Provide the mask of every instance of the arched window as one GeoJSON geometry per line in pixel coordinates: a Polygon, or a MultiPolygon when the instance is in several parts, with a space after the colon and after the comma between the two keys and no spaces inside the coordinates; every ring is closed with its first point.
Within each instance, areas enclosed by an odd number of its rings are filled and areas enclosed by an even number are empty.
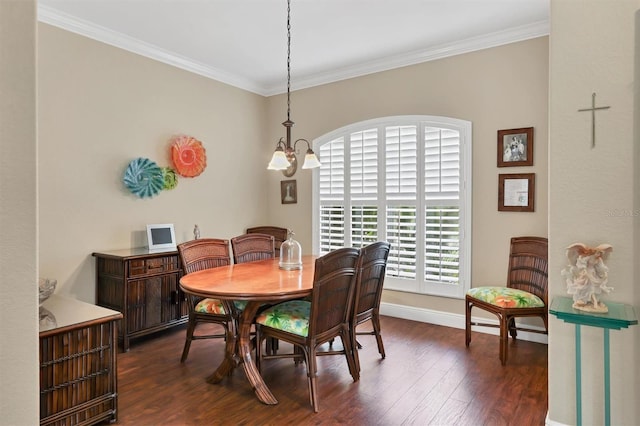
{"type": "Polygon", "coordinates": [[[463,120],[431,116],[393,116],[356,123],[333,131],[315,140],[313,146],[323,165],[313,173],[313,244],[315,253],[323,254],[340,247],[348,246],[361,247],[379,240],[389,241],[392,246],[388,262],[385,288],[396,290],[462,298],[469,286],[471,238],[471,122],[463,120]]]}

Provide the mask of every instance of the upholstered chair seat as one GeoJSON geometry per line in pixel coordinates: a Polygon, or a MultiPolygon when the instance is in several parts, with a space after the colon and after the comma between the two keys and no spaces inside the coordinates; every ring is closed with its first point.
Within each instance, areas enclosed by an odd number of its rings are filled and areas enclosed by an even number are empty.
{"type": "Polygon", "coordinates": [[[508,339],[509,335],[516,341],[518,330],[548,334],[548,242],[547,238],[526,236],[511,238],[509,261],[506,287],[488,286],[470,288],[465,297],[465,318],[466,322],[465,339],[466,346],[469,347],[472,336],[471,330],[472,326],[495,327],[500,328],[500,341],[499,356],[501,363],[505,366],[508,356],[508,339]],[[471,313],[473,306],[495,315],[498,319],[498,324],[478,321],[472,319],[471,313]],[[544,330],[536,329],[516,322],[516,318],[539,317],[544,322],[544,330]]]}

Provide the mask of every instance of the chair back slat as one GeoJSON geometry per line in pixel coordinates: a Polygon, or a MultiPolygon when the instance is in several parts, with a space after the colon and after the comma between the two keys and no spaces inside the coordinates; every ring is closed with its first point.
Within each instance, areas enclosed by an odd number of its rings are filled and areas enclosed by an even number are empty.
{"type": "Polygon", "coordinates": [[[272,226],[260,226],[254,227],[247,228],[246,232],[247,234],[254,233],[259,233],[263,234],[272,235],[274,239],[275,257],[280,257],[280,248],[282,244],[288,237],[288,229],[280,227],[272,226]]]}
{"type": "Polygon", "coordinates": [[[390,246],[389,242],[380,241],[361,248],[359,273],[357,280],[357,285],[359,289],[359,296],[356,302],[356,306],[355,315],[362,315],[374,309],[379,307],[381,298],[390,246]]]}
{"type": "Polygon", "coordinates": [[[249,234],[244,234],[231,239],[231,244],[233,252],[234,263],[236,264],[249,262],[268,259],[273,259],[275,255],[274,237],[271,235],[256,233],[249,234]]]}
{"type": "Polygon", "coordinates": [[[229,265],[231,262],[229,250],[229,241],[222,239],[203,238],[182,243],[177,246],[182,264],[185,273],[189,273],[206,269],[229,265]]]}
{"type": "Polygon", "coordinates": [[[342,248],[333,251],[315,260],[314,283],[311,297],[312,301],[309,322],[309,335],[320,335],[347,325],[351,314],[356,290],[355,281],[360,250],[356,248],[342,248]]]}
{"type": "Polygon", "coordinates": [[[536,295],[542,299],[547,306],[548,304],[548,239],[540,237],[514,237],[511,241],[511,250],[510,254],[507,287],[523,290],[536,295]]]}

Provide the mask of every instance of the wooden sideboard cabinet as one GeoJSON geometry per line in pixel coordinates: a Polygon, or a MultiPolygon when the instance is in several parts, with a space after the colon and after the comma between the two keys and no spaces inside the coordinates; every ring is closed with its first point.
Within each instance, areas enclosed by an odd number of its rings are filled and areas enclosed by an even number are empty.
{"type": "Polygon", "coordinates": [[[149,252],[145,247],[125,250],[109,251],[92,253],[96,260],[96,270],[97,304],[121,312],[123,317],[119,324],[118,335],[124,351],[128,351],[130,339],[159,331],[188,322],[189,307],[185,296],[179,288],[179,280],[182,274],[178,251],[149,252]]]}
{"type": "Polygon", "coordinates": [[[39,352],[40,372],[40,425],[60,426],[65,425],[93,425],[104,421],[115,422],[117,418],[117,330],[116,323],[122,316],[119,312],[97,306],[80,301],[53,295],[40,306],[39,352]]]}

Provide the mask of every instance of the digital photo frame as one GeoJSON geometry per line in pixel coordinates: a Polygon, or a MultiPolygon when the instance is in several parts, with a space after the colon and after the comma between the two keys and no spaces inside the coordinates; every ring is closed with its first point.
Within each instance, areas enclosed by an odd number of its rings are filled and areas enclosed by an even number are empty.
{"type": "Polygon", "coordinates": [[[176,249],[175,233],[173,224],[146,224],[147,231],[148,251],[168,251],[176,249]]]}

